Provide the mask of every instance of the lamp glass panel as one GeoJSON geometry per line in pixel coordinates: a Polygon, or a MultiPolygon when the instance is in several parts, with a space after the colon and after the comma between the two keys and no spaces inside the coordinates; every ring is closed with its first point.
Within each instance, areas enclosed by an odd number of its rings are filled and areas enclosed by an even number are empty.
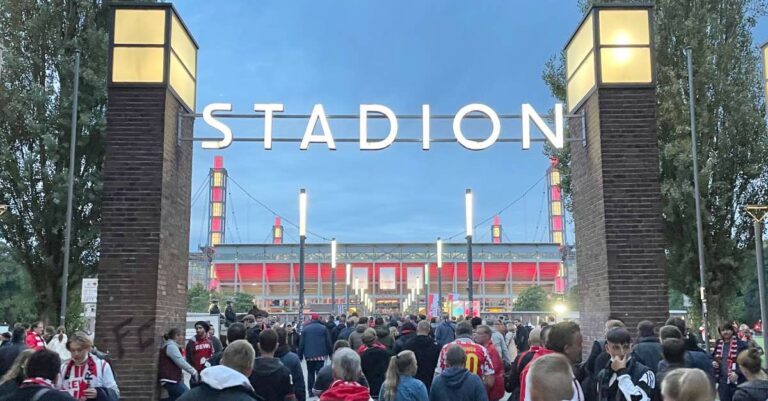
{"type": "Polygon", "coordinates": [[[559,171],[555,171],[557,170],[551,172],[551,185],[555,186],[560,185],[560,175],[559,171]]]}
{"type": "Polygon", "coordinates": [[[114,34],[114,44],[128,44],[163,45],[165,42],[165,10],[148,10],[126,9],[119,9],[115,11],[114,34]]]}
{"type": "Polygon", "coordinates": [[[213,186],[217,187],[222,186],[223,178],[223,173],[218,171],[213,173],[213,186]]]}
{"type": "Polygon", "coordinates": [[[595,76],[594,53],[590,53],[585,61],[577,70],[567,83],[567,96],[569,112],[572,112],[578,104],[589,92],[595,85],[595,76]]]}
{"type": "Polygon", "coordinates": [[[221,217],[222,215],[222,203],[218,202],[214,202],[212,205],[212,209],[211,212],[212,216],[217,217],[221,217]]]}
{"type": "Polygon", "coordinates": [[[170,77],[169,81],[171,86],[191,110],[195,110],[195,81],[183,67],[181,61],[177,58],[176,54],[172,53],[170,59],[170,77]]]}
{"type": "Polygon", "coordinates": [[[648,10],[599,10],[599,25],[600,45],[650,45],[649,15],[648,10]]]}
{"type": "Polygon", "coordinates": [[[558,201],[556,201],[551,203],[551,211],[552,215],[562,215],[562,203],[558,201]]]}
{"type": "Polygon", "coordinates": [[[651,53],[649,48],[603,48],[600,50],[601,64],[601,71],[602,83],[648,83],[652,82],[651,64],[651,53]]]}
{"type": "Polygon", "coordinates": [[[221,244],[221,233],[212,233],[211,236],[211,245],[217,245],[221,244]]]}
{"type": "Polygon", "coordinates": [[[112,82],[145,83],[163,83],[164,61],[164,53],[162,47],[116,47],[113,49],[112,70],[112,82]]]}
{"type": "Polygon", "coordinates": [[[176,16],[173,14],[171,30],[171,47],[178,57],[194,78],[196,77],[196,48],[183,26],[176,16]]]}
{"type": "Polygon", "coordinates": [[[593,40],[594,36],[593,31],[593,19],[591,14],[584,22],[575,34],[566,51],[567,77],[571,77],[579,65],[585,58],[593,48],[593,40]]]}
{"type": "Polygon", "coordinates": [[[553,243],[559,244],[562,245],[562,232],[553,232],[552,235],[553,243]]]}

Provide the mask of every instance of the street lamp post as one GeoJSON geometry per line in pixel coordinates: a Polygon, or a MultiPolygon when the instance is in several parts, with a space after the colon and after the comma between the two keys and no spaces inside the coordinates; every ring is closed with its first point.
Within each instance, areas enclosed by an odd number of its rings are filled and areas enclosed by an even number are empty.
{"type": "Polygon", "coordinates": [[[332,309],[333,313],[336,313],[336,308],[335,285],[335,281],[337,261],[337,245],[336,240],[334,237],[331,242],[331,297],[332,309]]]}
{"type": "Polygon", "coordinates": [[[443,313],[442,300],[442,273],[443,261],[442,256],[443,258],[442,251],[442,240],[438,237],[436,246],[437,260],[438,284],[438,308],[440,312],[440,316],[441,318],[443,313]]]}
{"type": "Polygon", "coordinates": [[[346,304],[346,309],[347,313],[349,313],[350,305],[350,296],[349,292],[351,281],[350,272],[351,274],[351,264],[347,262],[346,267],[345,276],[346,304]]]}
{"type": "MultiPolygon", "coordinates": [[[[767,322],[768,306],[766,302],[765,278],[763,252],[763,222],[768,216],[768,206],[762,206],[750,205],[745,207],[746,212],[753,218],[754,222],[755,249],[758,281],[761,318],[764,326],[767,322]]],[[[762,335],[764,344],[768,344],[768,332],[763,326],[762,335]]]]}
{"type": "Polygon", "coordinates": [[[299,227],[300,245],[299,262],[300,266],[299,277],[299,324],[299,334],[303,325],[305,301],[304,295],[305,287],[305,251],[306,231],[307,197],[306,190],[301,188],[299,196],[299,227]]]}
{"type": "Polygon", "coordinates": [[[466,229],[467,251],[467,264],[468,286],[468,296],[470,316],[474,316],[473,291],[473,280],[472,257],[472,246],[473,224],[473,195],[471,189],[466,189],[465,196],[466,229]]]}

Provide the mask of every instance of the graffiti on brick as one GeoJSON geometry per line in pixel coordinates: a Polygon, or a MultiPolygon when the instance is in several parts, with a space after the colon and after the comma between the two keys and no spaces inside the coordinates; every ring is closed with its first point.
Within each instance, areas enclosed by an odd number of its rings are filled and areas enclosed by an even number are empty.
{"type": "MultiPolygon", "coordinates": [[[[133,330],[127,327],[133,323],[134,319],[133,317],[129,317],[115,325],[112,329],[117,347],[117,357],[122,358],[125,354],[125,341],[131,337],[133,330]]],[[[143,351],[152,346],[154,342],[151,331],[153,322],[152,318],[148,318],[144,323],[140,324],[136,330],[137,344],[139,351],[143,351]],[[151,333],[146,333],[149,329],[151,333]]]]}

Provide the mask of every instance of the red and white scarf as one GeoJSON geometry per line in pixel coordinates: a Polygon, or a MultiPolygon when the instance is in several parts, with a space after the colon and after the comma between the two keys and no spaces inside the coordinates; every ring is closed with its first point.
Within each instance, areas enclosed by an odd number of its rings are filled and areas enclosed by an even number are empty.
{"type": "Polygon", "coordinates": [[[20,387],[41,386],[52,389],[56,389],[52,381],[44,378],[38,377],[33,377],[31,378],[25,379],[22,383],[20,387]]]}
{"type": "Polygon", "coordinates": [[[71,375],[78,378],[82,378],[85,380],[90,382],[92,379],[98,376],[98,370],[95,361],[89,355],[86,359],[85,363],[81,365],[75,365],[74,361],[70,360],[67,365],[65,372],[64,380],[69,380],[71,375]]]}
{"type": "MultiPolygon", "coordinates": [[[[737,356],[738,348],[738,344],[736,339],[733,336],[730,341],[728,353],[727,358],[727,370],[735,373],[735,361],[737,356]]],[[[717,344],[714,356],[714,360],[718,363],[721,363],[723,354],[724,340],[719,340],[717,344]]],[[[716,370],[715,375],[718,379],[720,374],[720,369],[716,370]]]]}

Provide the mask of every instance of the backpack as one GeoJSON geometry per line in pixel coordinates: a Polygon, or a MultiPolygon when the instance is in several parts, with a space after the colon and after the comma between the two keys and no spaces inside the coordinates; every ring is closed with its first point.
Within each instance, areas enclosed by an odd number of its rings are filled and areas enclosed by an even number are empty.
{"type": "Polygon", "coordinates": [[[505,372],[504,379],[505,390],[511,394],[509,401],[519,401],[521,387],[520,378],[521,373],[532,360],[534,356],[534,352],[526,352],[518,355],[514,360],[509,370],[505,372]]]}

